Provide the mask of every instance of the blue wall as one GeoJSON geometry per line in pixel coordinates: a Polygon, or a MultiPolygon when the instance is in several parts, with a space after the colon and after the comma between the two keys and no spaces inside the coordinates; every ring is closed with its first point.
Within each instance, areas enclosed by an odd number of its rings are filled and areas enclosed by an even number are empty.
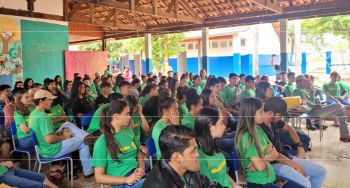
{"type": "Polygon", "coordinates": [[[192,57],[194,58],[187,58],[187,64],[186,68],[187,72],[193,72],[195,76],[196,75],[199,74],[198,69],[198,58],[196,57],[192,57]]]}
{"type": "MultiPolygon", "coordinates": [[[[178,58],[170,58],[169,60],[169,64],[172,68],[173,69],[173,73],[178,72],[177,59],[178,58]]],[[[180,75],[181,77],[181,74],[180,75]]]]}
{"type": "Polygon", "coordinates": [[[231,56],[223,56],[221,57],[210,57],[209,60],[209,74],[215,75],[217,76],[226,77],[231,73],[233,72],[234,68],[233,61],[233,57],[231,56]]]}
{"type": "Polygon", "coordinates": [[[129,60],[129,69],[131,70],[132,74],[135,74],[135,61],[133,60],[129,60]]]}

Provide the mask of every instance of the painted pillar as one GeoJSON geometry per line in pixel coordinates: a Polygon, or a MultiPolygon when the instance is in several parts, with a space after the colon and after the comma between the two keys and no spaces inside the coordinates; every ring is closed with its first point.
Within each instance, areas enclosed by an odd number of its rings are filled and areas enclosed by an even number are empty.
{"type": "Polygon", "coordinates": [[[327,51],[326,54],[326,74],[330,74],[331,73],[332,63],[331,51],[327,51]]]}
{"type": "Polygon", "coordinates": [[[198,55],[197,70],[198,74],[199,73],[201,68],[201,64],[202,50],[202,44],[201,40],[198,40],[198,55]]]}
{"type": "Polygon", "coordinates": [[[306,69],[307,57],[305,52],[302,53],[301,69],[302,74],[306,74],[306,69]]]}
{"type": "Polygon", "coordinates": [[[233,47],[232,45],[233,51],[233,72],[237,74],[241,74],[241,37],[240,39],[239,35],[235,35],[237,36],[233,36],[233,47]]]}
{"type": "Polygon", "coordinates": [[[145,36],[145,48],[146,64],[146,74],[152,71],[152,46],[151,41],[152,37],[150,33],[146,33],[145,36]]]}
{"type": "Polygon", "coordinates": [[[201,61],[202,65],[201,68],[206,70],[206,71],[208,75],[210,74],[209,65],[209,29],[208,27],[204,27],[203,29],[202,27],[202,63],[201,61]]]}
{"type": "Polygon", "coordinates": [[[178,60],[177,62],[178,66],[177,73],[178,71],[180,76],[181,75],[186,72],[187,62],[187,51],[183,51],[185,52],[181,52],[178,56],[177,60],[178,60]]]}
{"type": "Polygon", "coordinates": [[[142,59],[141,54],[135,54],[134,57],[134,66],[135,72],[132,74],[136,74],[137,76],[141,76],[142,72],[142,59]]]}
{"type": "Polygon", "coordinates": [[[246,55],[242,55],[241,58],[241,62],[245,62],[241,64],[241,73],[244,73],[246,75],[252,75],[253,77],[253,56],[252,54],[248,54],[246,55]]]}
{"type": "Polygon", "coordinates": [[[287,72],[288,68],[288,56],[287,52],[288,42],[288,20],[286,19],[281,19],[280,21],[279,19],[280,25],[280,59],[280,63],[281,71],[283,72],[287,72]]]}
{"type": "Polygon", "coordinates": [[[102,40],[102,51],[106,51],[107,49],[107,43],[106,38],[103,37],[102,40]]]}

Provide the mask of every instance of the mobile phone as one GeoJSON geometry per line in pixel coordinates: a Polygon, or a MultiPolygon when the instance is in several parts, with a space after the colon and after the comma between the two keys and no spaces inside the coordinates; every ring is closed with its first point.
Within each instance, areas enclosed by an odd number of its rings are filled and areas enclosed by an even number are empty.
{"type": "Polygon", "coordinates": [[[281,187],[282,187],[289,181],[281,177],[277,177],[275,183],[277,185],[281,187]]]}

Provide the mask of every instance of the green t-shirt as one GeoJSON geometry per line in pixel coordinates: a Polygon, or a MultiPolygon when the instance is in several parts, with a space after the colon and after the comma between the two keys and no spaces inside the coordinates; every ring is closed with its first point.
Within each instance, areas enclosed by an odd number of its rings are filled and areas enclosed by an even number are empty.
{"type": "MultiPolygon", "coordinates": [[[[247,176],[247,182],[261,184],[265,184],[272,183],[276,180],[276,175],[274,170],[270,163],[268,163],[267,169],[266,169],[262,171],[254,170],[256,171],[252,172],[246,167],[251,163],[251,158],[259,156],[257,149],[254,143],[249,144],[251,138],[248,132],[244,132],[241,142],[237,148],[237,151],[241,157],[239,158],[241,158],[240,162],[247,176]],[[245,155],[243,154],[243,150],[246,150],[245,155]],[[240,145],[244,147],[242,149],[240,145]]],[[[270,142],[268,138],[264,132],[261,127],[258,126],[256,129],[256,133],[262,153],[265,155],[267,154],[268,146],[270,142]]]]}
{"type": "Polygon", "coordinates": [[[255,97],[255,91],[251,89],[245,89],[239,94],[238,99],[240,101],[245,98],[251,97],[255,97]]]}
{"type": "Polygon", "coordinates": [[[350,88],[349,84],[346,83],[341,80],[338,82],[340,84],[341,88],[342,95],[343,94],[347,92],[348,93],[348,97],[350,97],[350,88]]]}
{"type": "Polygon", "coordinates": [[[292,96],[293,91],[297,88],[296,87],[294,84],[291,84],[287,83],[284,87],[284,95],[285,97],[289,97],[292,96]]]}
{"type": "Polygon", "coordinates": [[[205,154],[202,149],[198,149],[199,156],[198,161],[199,159],[200,167],[200,171],[199,169],[200,174],[204,175],[213,182],[219,183],[222,186],[232,188],[232,186],[228,177],[227,170],[226,160],[223,154],[221,153],[215,153],[214,155],[210,156],[205,154]]]}
{"type": "Polygon", "coordinates": [[[178,107],[179,105],[178,111],[179,113],[180,123],[182,123],[184,117],[187,116],[188,112],[188,110],[185,102],[184,104],[180,105],[179,103],[178,107]]]}
{"type": "Polygon", "coordinates": [[[0,164],[0,176],[1,176],[7,173],[8,170],[6,166],[0,164]]]}
{"type": "Polygon", "coordinates": [[[293,91],[292,96],[300,96],[300,97],[302,101],[305,96],[307,99],[307,105],[310,106],[316,105],[316,103],[314,102],[309,94],[308,90],[304,89],[297,89],[299,88],[296,89],[293,91]]]}
{"type": "Polygon", "coordinates": [[[193,86],[193,82],[191,80],[187,80],[186,84],[188,87],[192,87],[193,86]]]}
{"type": "Polygon", "coordinates": [[[107,68],[104,72],[104,75],[107,76],[110,74],[111,75],[113,75],[111,71],[108,69],[107,68]]]}
{"type": "Polygon", "coordinates": [[[139,98],[138,103],[143,106],[145,103],[149,98],[149,96],[147,95],[145,96],[143,96],[139,98]]]}
{"type": "Polygon", "coordinates": [[[105,103],[107,104],[104,104],[97,109],[94,113],[88,128],[87,131],[87,132],[91,134],[96,131],[99,130],[100,130],[100,114],[102,110],[106,108],[109,104],[110,103],[105,103]]]}
{"type": "Polygon", "coordinates": [[[233,86],[233,87],[229,84],[226,86],[225,87],[222,92],[223,97],[225,98],[227,102],[235,102],[236,98],[236,95],[237,91],[236,87],[233,86]]]}
{"type": "Polygon", "coordinates": [[[160,159],[161,155],[161,154],[159,146],[159,139],[161,131],[165,128],[166,128],[167,124],[162,120],[160,120],[162,119],[158,120],[154,126],[154,127],[152,131],[152,137],[154,141],[156,149],[157,153],[156,151],[157,159],[160,159]]]}
{"type": "Polygon", "coordinates": [[[243,90],[246,88],[245,84],[239,84],[238,88],[239,87],[242,91],[243,90]]]}
{"type": "Polygon", "coordinates": [[[140,147],[140,142],[141,130],[142,122],[141,117],[137,114],[133,114],[132,118],[132,122],[131,127],[134,133],[135,137],[135,142],[138,147],[140,147]]]}
{"type": "MultiPolygon", "coordinates": [[[[17,138],[19,139],[23,138],[28,137],[30,136],[30,132],[26,133],[22,132],[22,131],[19,126],[19,125],[24,124],[29,127],[29,116],[24,116],[17,111],[15,111],[14,114],[14,120],[16,124],[17,132],[17,138]]],[[[34,106],[28,106],[29,113],[30,111],[31,113],[34,109],[34,106]]]]}
{"type": "Polygon", "coordinates": [[[56,134],[53,129],[53,125],[51,120],[47,115],[46,113],[39,110],[35,110],[30,113],[29,118],[29,126],[35,133],[38,143],[38,151],[41,156],[45,158],[51,158],[57,155],[57,153],[61,150],[62,142],[63,141],[61,141],[54,143],[47,143],[44,137],[47,135],[52,134],[56,135],[56,134]]]}
{"type": "Polygon", "coordinates": [[[200,86],[196,86],[198,87],[193,86],[193,87],[196,91],[198,95],[201,95],[202,91],[202,87],[200,86]]]}
{"type": "Polygon", "coordinates": [[[114,161],[110,155],[107,149],[106,139],[103,133],[99,138],[98,138],[94,146],[94,150],[93,155],[91,166],[94,167],[98,167],[105,168],[106,175],[114,176],[123,177],[127,175],[130,171],[138,167],[137,154],[139,150],[135,143],[135,136],[133,132],[130,128],[124,128],[119,132],[118,132],[113,135],[114,139],[122,153],[117,154],[118,162],[114,161]]]}
{"type": "Polygon", "coordinates": [[[194,129],[195,119],[189,112],[188,115],[184,117],[181,124],[189,128],[194,129]]]}
{"type": "Polygon", "coordinates": [[[227,101],[226,100],[220,91],[217,95],[216,93],[216,100],[222,103],[224,107],[228,107],[227,101]]]}
{"type": "Polygon", "coordinates": [[[95,84],[91,83],[90,84],[90,94],[96,94],[97,96],[97,90],[95,86],[95,84]]]}
{"type": "MultiPolygon", "coordinates": [[[[65,116],[65,112],[63,108],[59,105],[55,105],[57,106],[51,106],[50,111],[50,113],[46,114],[50,117],[51,121],[53,119],[59,118],[57,117],[65,116]]],[[[56,130],[60,128],[64,123],[65,122],[59,122],[57,123],[52,125],[54,126],[54,130],[56,130]]]]}
{"type": "Polygon", "coordinates": [[[142,91],[147,85],[146,83],[142,83],[141,86],[142,91]]]}
{"type": "Polygon", "coordinates": [[[119,86],[115,86],[113,89],[113,93],[121,93],[120,90],[119,86]]]}
{"type": "Polygon", "coordinates": [[[338,82],[334,83],[329,83],[331,82],[324,84],[323,86],[323,90],[326,95],[327,93],[332,96],[335,97],[340,97],[341,95],[341,86],[338,82]]]}
{"type": "Polygon", "coordinates": [[[200,87],[203,88],[204,88],[205,84],[206,84],[207,80],[206,78],[202,78],[201,81],[200,87]]]}

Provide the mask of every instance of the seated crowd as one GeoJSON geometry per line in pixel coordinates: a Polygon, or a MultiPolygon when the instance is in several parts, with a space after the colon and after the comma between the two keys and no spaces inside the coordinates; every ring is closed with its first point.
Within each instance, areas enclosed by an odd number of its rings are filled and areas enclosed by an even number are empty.
{"type": "MultiPolygon", "coordinates": [[[[340,128],[340,141],[350,142],[347,120],[349,115],[345,109],[350,105],[348,98],[350,94],[349,85],[341,81],[338,73],[332,72],[330,82],[320,87],[313,84],[314,77],[307,75],[296,75],[292,72],[279,74],[280,78],[274,83],[270,83],[267,76],[238,75],[231,73],[228,80],[213,75],[207,76],[205,70],[200,70],[200,75],[184,74],[179,77],[179,73],[155,76],[150,72],[139,79],[135,75],[130,78],[121,74],[113,73],[108,68],[102,76],[96,73],[93,81],[88,74],[82,78],[78,73],[74,74],[74,80],[62,83],[61,76],[56,76],[54,80],[46,78],[43,84],[35,83],[29,78],[22,82],[18,81],[12,91],[9,85],[0,85],[0,108],[5,115],[5,122],[2,126],[2,138],[0,150],[0,182],[15,187],[58,187],[49,180],[61,181],[66,167],[60,162],[54,162],[51,166],[49,179],[42,174],[15,167],[13,161],[18,161],[19,155],[9,156],[12,147],[10,140],[10,124],[14,122],[17,129],[18,146],[25,149],[34,149],[30,131],[34,132],[38,141],[38,154],[44,158],[53,158],[71,153],[74,160],[74,179],[78,178],[78,173],[82,172],[85,178],[95,177],[97,183],[119,187],[233,187],[243,187],[242,182],[246,181],[248,187],[292,187],[321,188],[326,176],[326,170],[322,166],[307,159],[306,153],[310,150],[310,138],[301,132],[296,131],[288,122],[290,115],[287,110],[287,104],[282,97],[297,96],[306,102],[308,115],[317,117],[330,116],[334,117],[334,125],[340,128]],[[154,141],[155,154],[150,161],[148,150],[150,139],[154,141]],[[87,115],[92,116],[88,128],[81,124],[80,119],[87,115]],[[235,172],[235,164],[231,161],[237,158],[239,166],[239,177],[235,172]],[[284,145],[291,146],[287,150],[284,145]]],[[[307,120],[307,129],[328,128],[320,125],[320,121],[307,120]]]]}

